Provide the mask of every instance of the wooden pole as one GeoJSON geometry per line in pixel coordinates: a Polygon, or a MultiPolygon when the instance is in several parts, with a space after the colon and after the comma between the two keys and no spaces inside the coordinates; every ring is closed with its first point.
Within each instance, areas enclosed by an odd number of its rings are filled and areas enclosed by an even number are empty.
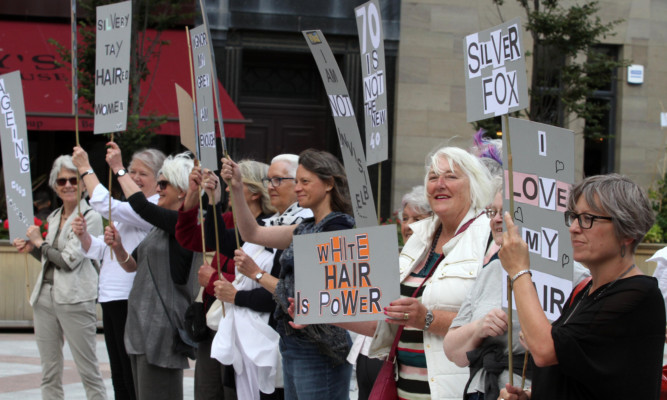
{"type": "MultiPolygon", "coordinates": [[[[109,168],[108,185],[108,193],[109,191],[108,198],[108,207],[109,209],[108,214],[109,212],[108,218],[109,224],[113,226],[112,217],[112,195],[111,197],[112,189],[112,183],[113,173],[111,168],[109,168]]],[[[113,260],[113,251],[111,247],[112,246],[109,246],[110,256],[110,260],[113,260]]],[[[111,132],[110,139],[111,142],[115,141],[114,140],[114,134],[115,133],[111,132]]]]}
{"type": "MultiPolygon", "coordinates": [[[[507,114],[503,115],[503,119],[505,130],[503,133],[506,139],[505,144],[507,154],[508,166],[507,164],[508,175],[509,211],[513,218],[514,212],[514,205],[513,174],[513,161],[511,149],[510,131],[509,124],[509,119],[507,114]]],[[[508,274],[507,279],[508,325],[508,357],[509,379],[510,385],[513,385],[513,345],[512,341],[513,327],[513,321],[512,316],[513,312],[512,297],[512,287],[511,278],[508,274]]]]}
{"type": "Polygon", "coordinates": [[[377,208],[378,224],[381,224],[381,191],[382,183],[381,179],[382,167],[382,162],[381,160],[378,164],[378,189],[377,194],[378,192],[377,208]]]}
{"type": "MultiPolygon", "coordinates": [[[[73,107],[73,111],[75,124],[75,140],[76,146],[80,146],[79,138],[78,111],[78,75],[77,52],[77,27],[76,4],[76,0],[71,0],[71,74],[73,107]]],[[[79,175],[77,172],[77,213],[81,215],[80,206],[81,196],[82,192],[81,187],[81,180],[79,175]]]]}

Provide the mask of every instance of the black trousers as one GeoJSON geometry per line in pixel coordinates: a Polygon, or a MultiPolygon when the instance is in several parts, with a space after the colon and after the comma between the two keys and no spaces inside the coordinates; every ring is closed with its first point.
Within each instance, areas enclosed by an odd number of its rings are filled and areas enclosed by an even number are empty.
{"type": "Polygon", "coordinates": [[[124,333],[127,314],[127,300],[117,300],[108,302],[100,303],[103,311],[104,336],[108,354],[111,372],[112,383],[116,400],[135,400],[136,398],[130,360],[127,354],[124,343],[124,333]]]}

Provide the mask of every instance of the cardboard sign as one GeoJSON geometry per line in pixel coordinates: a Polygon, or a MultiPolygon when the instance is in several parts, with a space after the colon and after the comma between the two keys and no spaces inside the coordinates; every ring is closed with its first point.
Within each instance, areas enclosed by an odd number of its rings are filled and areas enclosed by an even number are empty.
{"type": "Polygon", "coordinates": [[[177,100],[179,119],[179,125],[181,144],[193,154],[198,155],[198,148],[195,131],[193,107],[193,103],[192,99],[185,89],[176,83],[174,84],[175,88],[177,100]]]}
{"type": "MultiPolygon", "coordinates": [[[[509,210],[510,189],[507,184],[508,172],[505,170],[505,181],[503,209],[511,212],[522,236],[528,245],[533,280],[548,318],[553,321],[560,316],[564,303],[572,289],[573,269],[572,249],[568,229],[564,221],[564,215],[571,186],[574,182],[574,135],[572,131],[543,124],[509,117],[509,128],[503,123],[503,132],[510,131],[514,173],[513,178],[514,210],[509,210]]],[[[506,297],[506,285],[503,285],[503,306],[507,308],[506,297]]],[[[503,135],[503,148],[507,148],[506,135],[503,135]]],[[[507,166],[507,156],[503,153],[503,165],[507,166]]]]}
{"type": "Polygon", "coordinates": [[[464,43],[464,48],[466,87],[467,121],[472,122],[505,114],[527,108],[529,104],[523,43],[523,34],[520,19],[516,18],[492,28],[466,36],[464,43]]]}
{"type": "Polygon", "coordinates": [[[97,7],[96,30],[95,101],[94,110],[94,133],[96,134],[125,131],[127,123],[129,75],[129,70],[131,38],[131,20],[132,16],[131,1],[118,3],[97,7]]]}
{"type": "Polygon", "coordinates": [[[383,310],[390,302],[399,298],[400,292],[397,231],[393,224],[359,229],[355,229],[294,236],[295,274],[295,322],[306,324],[381,320],[385,318],[383,310]]]}
{"type": "Polygon", "coordinates": [[[33,211],[32,186],[25,110],[20,71],[15,71],[0,76],[0,134],[2,150],[2,158],[8,219],[9,225],[10,240],[17,238],[25,238],[27,228],[34,224],[33,211]]]}
{"type": "Polygon", "coordinates": [[[191,45],[195,84],[196,111],[199,143],[199,155],[201,159],[201,165],[213,171],[218,169],[214,115],[214,105],[212,87],[217,83],[213,81],[211,56],[209,44],[209,37],[204,26],[201,25],[190,31],[191,45]]]}
{"type": "Polygon", "coordinates": [[[355,220],[357,227],[369,227],[377,225],[377,216],[363,148],[353,107],[345,84],[333,54],[322,32],[318,30],[302,32],[314,57],[323,81],[333,115],[345,167],[355,220]]]}
{"type": "Polygon", "coordinates": [[[384,42],[379,0],[371,0],[355,9],[360,46],[364,102],[365,131],[366,141],[366,157],[367,165],[371,165],[388,159],[388,124],[384,42]]]}

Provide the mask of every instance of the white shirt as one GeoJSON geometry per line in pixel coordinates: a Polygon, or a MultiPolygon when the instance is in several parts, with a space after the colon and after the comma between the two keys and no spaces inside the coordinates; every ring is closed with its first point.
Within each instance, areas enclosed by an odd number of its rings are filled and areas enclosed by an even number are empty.
{"type": "MultiPolygon", "coordinates": [[[[110,248],[104,243],[103,236],[91,237],[91,244],[88,251],[82,250],[86,258],[102,260],[99,279],[99,290],[98,301],[101,303],[118,300],[127,300],[136,272],[127,272],[121,267],[115,254],[110,258],[110,248]]],[[[129,254],[135,249],[154,226],[143,219],[134,211],[129,203],[113,199],[111,199],[111,212],[114,225],[120,234],[123,246],[129,254]]],[[[101,214],[103,218],[108,219],[109,215],[109,192],[102,184],[98,184],[92,193],[89,203],[94,210],[101,214]]],[[[159,196],[155,194],[147,200],[156,205],[159,196]]]]}

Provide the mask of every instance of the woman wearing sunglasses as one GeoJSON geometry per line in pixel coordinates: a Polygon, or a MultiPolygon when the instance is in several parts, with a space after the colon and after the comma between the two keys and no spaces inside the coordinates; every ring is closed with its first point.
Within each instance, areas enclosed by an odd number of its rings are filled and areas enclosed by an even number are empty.
{"type": "MultiPolygon", "coordinates": [[[[159,197],[157,205],[149,202],[137,184],[126,175],[120,176],[118,181],[135,212],[154,227],[133,252],[128,252],[123,245],[121,234],[112,226],[105,227],[105,244],[111,246],[122,267],[129,272],[137,271],[128,299],[128,312],[125,330],[125,346],[131,362],[137,399],[155,398],[179,400],[183,398],[183,369],[189,368],[187,357],[173,346],[178,340],[177,330],[182,328],[185,311],[195,296],[196,265],[200,264],[200,259],[177,243],[174,235],[179,208],[183,201],[188,185],[188,176],[194,162],[187,153],[167,157],[158,173],[157,190],[159,197]]],[[[117,145],[112,144],[107,153],[107,162],[115,173],[123,169],[121,153],[117,145]]]]}
{"type": "Polygon", "coordinates": [[[29,301],[33,309],[34,327],[42,368],[41,396],[46,399],[62,399],[64,395],[62,384],[63,366],[63,336],[67,339],[87,395],[88,399],[106,399],[106,390],[101,376],[95,351],[97,282],[98,282],[97,266],[82,253],[78,238],[72,231],[71,224],[78,212],[82,214],[91,233],[97,235],[102,233],[102,220],[100,215],[91,209],[85,200],[77,201],[77,170],[68,154],[55,159],[49,178],[49,184],[63,204],[47,217],[48,229],[46,237],[42,238],[39,227],[32,225],[27,230],[28,240],[15,239],[13,244],[22,252],[29,252],[42,262],[42,268],[29,301]]]}
{"type": "Polygon", "coordinates": [[[640,187],[625,177],[617,174],[588,177],[571,189],[565,218],[573,248],[573,258],[590,270],[592,280],[579,286],[575,296],[567,300],[561,316],[552,324],[546,319],[530,276],[530,264],[527,246],[508,213],[503,216],[508,231],[503,234],[503,245],[499,253],[503,267],[512,278],[517,310],[525,342],[533,357],[536,367],[533,372],[532,393],[508,385],[500,393],[501,399],[659,399],[665,328],[665,306],[655,278],[646,276],[635,266],[634,254],[637,246],[654,222],[654,215],[647,197],[640,187]]]}
{"type": "MultiPolygon", "coordinates": [[[[120,260],[114,256],[104,241],[103,235],[95,236],[87,232],[84,218],[76,217],[72,223],[72,229],[79,238],[82,250],[87,258],[101,261],[98,301],[102,308],[103,315],[104,335],[110,364],[113,388],[116,399],[136,399],[130,361],[124,345],[124,334],[127,315],[127,301],[135,274],[126,272],[120,264],[120,260]]],[[[109,217],[110,209],[114,227],[122,234],[124,247],[129,251],[133,251],[153,227],[150,223],[141,218],[132,208],[128,202],[114,199],[109,200],[110,196],[109,191],[100,182],[90,164],[88,155],[84,149],[76,145],[73,150],[72,160],[80,175],[82,183],[90,195],[90,206],[105,218],[109,217]]],[[[133,154],[127,173],[132,180],[139,186],[147,199],[153,203],[157,203],[156,184],[158,171],[161,167],[165,157],[161,151],[154,149],[144,149],[133,154]]],[[[123,175],[127,172],[122,170],[118,175],[123,175]]]]}

